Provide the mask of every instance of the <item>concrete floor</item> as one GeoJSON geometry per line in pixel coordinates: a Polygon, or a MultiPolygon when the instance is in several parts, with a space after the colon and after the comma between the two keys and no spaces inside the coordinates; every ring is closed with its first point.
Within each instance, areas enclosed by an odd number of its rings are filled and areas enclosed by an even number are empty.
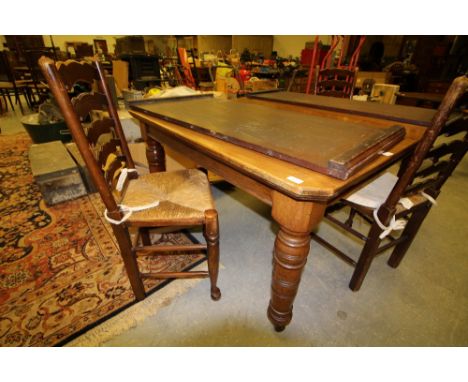
{"type": "MultiPolygon", "coordinates": [[[[375,260],[361,290],[355,294],[348,289],[352,268],[313,242],[298,294],[295,301],[293,322],[281,333],[275,333],[266,316],[270,292],[272,249],[277,227],[270,217],[270,208],[242,191],[233,187],[217,186],[213,188],[220,219],[221,239],[221,261],[224,267],[220,272],[219,283],[223,296],[219,302],[213,302],[209,296],[208,281],[204,280],[139,325],[109,340],[104,346],[468,346],[468,253],[466,240],[468,209],[466,194],[468,187],[468,157],[466,157],[446,185],[439,199],[439,205],[432,209],[402,264],[395,270],[386,265],[387,256],[383,255],[375,260]]],[[[0,118],[0,127],[5,135],[23,130],[17,118],[11,115],[0,118]]],[[[355,253],[358,247],[354,239],[344,238],[341,243],[355,253]]],[[[328,237],[336,232],[323,223],[319,229],[321,234],[328,237]]]]}

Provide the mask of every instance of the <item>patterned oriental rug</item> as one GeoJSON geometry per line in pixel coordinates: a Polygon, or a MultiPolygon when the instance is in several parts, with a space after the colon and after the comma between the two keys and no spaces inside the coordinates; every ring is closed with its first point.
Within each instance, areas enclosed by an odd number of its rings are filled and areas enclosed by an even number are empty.
{"type": "MultiPolygon", "coordinates": [[[[48,346],[61,345],[133,304],[134,298],[111,228],[101,215],[104,208],[98,195],[94,194],[51,207],[46,206],[33,179],[28,160],[28,148],[31,142],[26,133],[0,137],[0,346],[48,346]]],[[[141,264],[145,269],[180,271],[196,265],[203,259],[201,253],[188,256],[165,256],[161,259],[143,258],[141,264]]],[[[182,244],[191,241],[184,234],[170,234],[159,238],[160,243],[182,244]]],[[[149,280],[145,282],[146,290],[155,291],[166,285],[167,281],[149,280]]]]}

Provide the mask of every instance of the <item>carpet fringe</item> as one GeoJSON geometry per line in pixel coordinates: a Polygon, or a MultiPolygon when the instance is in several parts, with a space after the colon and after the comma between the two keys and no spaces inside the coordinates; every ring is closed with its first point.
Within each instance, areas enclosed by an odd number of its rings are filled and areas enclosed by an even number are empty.
{"type": "MultiPolygon", "coordinates": [[[[65,345],[71,347],[92,347],[105,346],[105,342],[118,335],[137,326],[140,323],[149,317],[157,314],[160,309],[168,305],[177,297],[186,292],[197,284],[203,279],[186,279],[184,280],[175,280],[165,287],[149,296],[144,300],[129,307],[122,312],[83,334],[65,345]]],[[[206,264],[201,264],[191,270],[201,270],[206,268],[206,264]]],[[[207,296],[209,293],[209,286],[207,290],[207,296]]]]}

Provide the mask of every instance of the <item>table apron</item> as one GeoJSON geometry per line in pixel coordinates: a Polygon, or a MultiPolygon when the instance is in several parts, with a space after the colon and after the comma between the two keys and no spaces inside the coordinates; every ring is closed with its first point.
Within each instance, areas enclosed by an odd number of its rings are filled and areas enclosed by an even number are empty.
{"type": "Polygon", "coordinates": [[[186,142],[172,135],[162,131],[152,125],[146,124],[146,139],[150,138],[168,146],[175,151],[186,156],[201,166],[213,172],[232,184],[237,186],[268,205],[272,205],[272,198],[271,196],[272,188],[244,173],[243,169],[235,168],[222,162],[214,154],[203,152],[190,142],[186,142]]]}

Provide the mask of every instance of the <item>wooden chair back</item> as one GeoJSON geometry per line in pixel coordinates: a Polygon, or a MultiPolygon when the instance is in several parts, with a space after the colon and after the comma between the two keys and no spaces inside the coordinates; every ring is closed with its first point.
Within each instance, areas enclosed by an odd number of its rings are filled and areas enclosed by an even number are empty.
{"type": "Polygon", "coordinates": [[[40,67],[38,61],[42,56],[46,56],[54,60],[55,60],[55,52],[51,49],[44,48],[42,49],[33,49],[25,50],[24,53],[26,61],[26,64],[31,75],[31,78],[35,84],[45,80],[40,67]]]}
{"type": "Polygon", "coordinates": [[[390,248],[394,248],[387,264],[394,268],[399,265],[417,234],[422,224],[439,194],[442,187],[465,155],[468,149],[468,116],[463,95],[468,93],[468,77],[464,75],[455,79],[450,87],[432,121],[411,155],[403,160],[396,183],[386,200],[377,210],[348,200],[344,200],[328,208],[325,217],[334,224],[354,235],[365,243],[357,261],[314,232],[311,237],[349,264],[355,267],[349,286],[352,291],[359,290],[374,258],[390,248]],[[366,235],[352,227],[356,213],[372,224],[369,231],[366,235]],[[330,214],[346,206],[351,206],[349,216],[345,222],[330,214]],[[393,230],[403,230],[399,236],[390,235],[393,230]],[[458,105],[458,111],[453,111],[458,105]]]}
{"type": "Polygon", "coordinates": [[[14,83],[14,77],[8,58],[6,51],[0,51],[0,82],[10,82],[14,83]]]}
{"type": "Polygon", "coordinates": [[[349,70],[349,69],[330,68],[324,69],[320,69],[318,65],[316,68],[315,95],[319,95],[341,98],[352,98],[356,76],[356,69],[349,70]]]}
{"type": "MultiPolygon", "coordinates": [[[[118,174],[124,167],[134,169],[135,167],[121,126],[116,107],[112,101],[112,97],[105,80],[104,72],[98,61],[88,62],[68,61],[54,63],[50,58],[42,57],[39,61],[41,68],[53,94],[62,111],[66,122],[89,170],[91,177],[99,192],[108,212],[110,218],[120,220],[121,214],[117,206],[119,193],[115,191],[116,181],[118,174]],[[83,92],[71,99],[69,95],[77,83],[86,83],[93,87],[97,87],[98,91],[83,92]],[[92,120],[88,123],[91,114],[96,111],[108,112],[108,116],[92,120]],[[100,135],[111,132],[114,138],[103,144],[98,143],[100,135]]],[[[134,178],[136,173],[131,173],[134,178]]]]}
{"type": "Polygon", "coordinates": [[[441,188],[468,150],[468,115],[464,110],[449,119],[457,103],[468,90],[468,77],[464,75],[455,79],[449,89],[432,121],[431,125],[426,131],[423,137],[418,144],[412,156],[404,162],[398,175],[399,179],[385,202],[379,210],[379,218],[388,219],[387,213],[393,213],[400,198],[422,191],[434,198],[438,196],[441,188]],[[442,135],[446,136],[443,143],[434,146],[434,142],[442,135]]]}
{"type": "Polygon", "coordinates": [[[14,71],[11,64],[10,59],[7,51],[0,51],[0,93],[3,98],[5,102],[5,110],[6,108],[6,96],[8,99],[12,110],[14,110],[13,103],[10,96],[14,94],[16,103],[18,103],[22,114],[24,114],[23,107],[20,98],[20,93],[23,94],[29,107],[30,103],[29,93],[27,89],[27,85],[22,84],[16,80],[14,71]]]}

